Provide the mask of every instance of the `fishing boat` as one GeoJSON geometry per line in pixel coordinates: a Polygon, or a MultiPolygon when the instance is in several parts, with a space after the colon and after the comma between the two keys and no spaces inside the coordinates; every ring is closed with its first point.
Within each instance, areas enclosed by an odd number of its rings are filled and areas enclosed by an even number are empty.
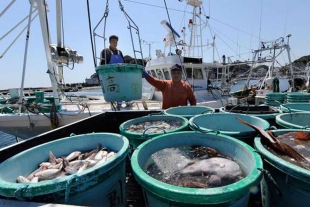
{"type": "MultiPolygon", "coordinates": [[[[210,62],[205,62],[203,59],[203,52],[205,47],[210,46],[214,47],[215,43],[209,44],[210,45],[202,43],[206,38],[203,34],[203,29],[207,27],[208,22],[201,19],[207,15],[202,14],[201,8],[203,1],[197,0],[192,1],[186,1],[187,8],[192,8],[192,17],[188,21],[188,28],[183,27],[180,34],[173,27],[170,23],[165,20],[161,21],[162,26],[167,30],[168,34],[164,39],[165,47],[168,47],[170,52],[167,55],[160,50],[156,50],[156,58],[148,61],[146,65],[145,70],[152,76],[162,80],[169,80],[171,76],[169,68],[174,64],[178,64],[182,65],[183,73],[183,80],[189,83],[193,90],[197,100],[197,104],[217,108],[233,102],[229,96],[231,86],[229,69],[228,65],[216,61],[210,62]],[[217,76],[211,80],[210,74],[214,72],[217,76]],[[187,38],[188,35],[191,38],[187,38]]],[[[162,96],[161,92],[152,87],[150,89],[150,95],[152,99],[162,101],[162,96]]]]}
{"type": "Polygon", "coordinates": [[[303,68],[298,68],[294,67],[292,62],[290,53],[291,49],[289,43],[289,39],[292,35],[290,34],[286,36],[286,41],[284,37],[269,41],[261,41],[259,48],[260,49],[254,50],[252,60],[247,62],[251,65],[247,80],[242,90],[235,92],[231,92],[231,96],[232,95],[241,99],[246,99],[247,103],[251,97],[248,97],[250,91],[254,87],[256,91],[256,96],[252,98],[251,104],[259,105],[260,104],[264,104],[266,100],[266,95],[275,92],[307,92],[307,84],[308,78],[306,74],[308,70],[307,67],[303,68]],[[259,67],[265,64],[269,65],[264,77],[260,79],[256,85],[250,85],[249,82],[253,79],[254,71],[257,73],[261,73],[264,69],[259,67]],[[279,88],[279,80],[285,75],[289,83],[287,88],[279,88]],[[288,62],[285,66],[281,66],[279,59],[280,55],[286,52],[288,62]]]}

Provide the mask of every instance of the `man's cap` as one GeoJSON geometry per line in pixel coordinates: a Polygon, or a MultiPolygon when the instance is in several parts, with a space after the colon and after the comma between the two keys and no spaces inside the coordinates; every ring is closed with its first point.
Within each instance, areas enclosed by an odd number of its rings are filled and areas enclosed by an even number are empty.
{"type": "Polygon", "coordinates": [[[173,70],[177,70],[182,71],[182,66],[178,64],[174,64],[173,67],[172,65],[170,69],[173,70]]]}

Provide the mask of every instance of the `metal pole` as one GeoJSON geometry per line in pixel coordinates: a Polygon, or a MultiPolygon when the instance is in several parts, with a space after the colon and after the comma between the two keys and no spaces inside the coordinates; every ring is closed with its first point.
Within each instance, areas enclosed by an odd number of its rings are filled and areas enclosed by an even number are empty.
{"type": "Polygon", "coordinates": [[[21,104],[22,104],[22,102],[24,94],[24,83],[26,67],[28,47],[29,41],[30,27],[31,23],[32,9],[32,2],[30,2],[30,8],[28,20],[28,24],[26,36],[26,40],[24,56],[23,64],[22,79],[21,83],[20,94],[18,103],[21,104]]]}

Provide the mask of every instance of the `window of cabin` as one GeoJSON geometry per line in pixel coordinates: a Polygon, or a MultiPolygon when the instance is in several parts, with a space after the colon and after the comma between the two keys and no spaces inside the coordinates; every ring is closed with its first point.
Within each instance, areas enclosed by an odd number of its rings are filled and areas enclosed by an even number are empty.
{"type": "Polygon", "coordinates": [[[203,79],[203,77],[202,70],[200,69],[194,69],[194,79],[203,79]]]}
{"type": "Polygon", "coordinates": [[[151,74],[153,77],[157,77],[155,71],[153,70],[151,70],[151,74]]]}
{"type": "Polygon", "coordinates": [[[163,69],[165,78],[167,80],[171,79],[169,71],[167,68],[165,68],[163,69]]]}
{"type": "Polygon", "coordinates": [[[186,77],[188,78],[192,78],[192,68],[186,68],[186,77]]]}
{"type": "Polygon", "coordinates": [[[164,76],[161,70],[160,69],[156,69],[156,73],[158,78],[159,79],[163,80],[164,78],[164,76]]]}

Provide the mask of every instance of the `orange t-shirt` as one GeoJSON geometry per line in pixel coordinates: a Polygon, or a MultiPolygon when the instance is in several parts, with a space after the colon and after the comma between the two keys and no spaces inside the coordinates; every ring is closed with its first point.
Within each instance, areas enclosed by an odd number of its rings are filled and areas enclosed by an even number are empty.
{"type": "Polygon", "coordinates": [[[196,105],[196,99],[192,90],[189,84],[181,80],[180,82],[174,82],[171,80],[160,80],[149,75],[146,79],[149,83],[162,92],[162,109],[167,109],[171,107],[183,106],[187,106],[189,100],[190,105],[196,105]]]}

